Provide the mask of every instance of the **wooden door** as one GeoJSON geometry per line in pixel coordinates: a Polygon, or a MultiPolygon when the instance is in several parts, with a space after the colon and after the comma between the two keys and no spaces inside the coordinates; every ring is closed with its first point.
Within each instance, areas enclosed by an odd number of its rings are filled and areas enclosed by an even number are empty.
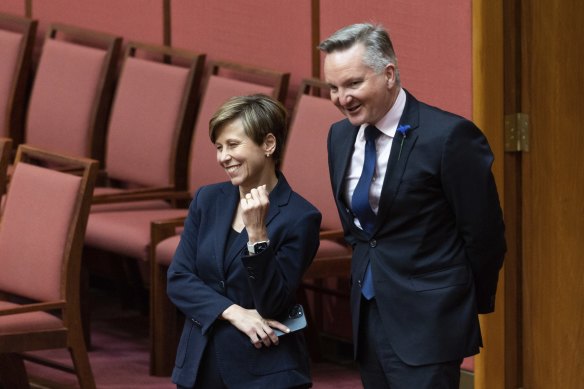
{"type": "Polygon", "coordinates": [[[529,115],[531,133],[529,151],[522,154],[521,172],[522,228],[522,330],[523,388],[578,388],[584,385],[584,118],[584,2],[575,0],[553,1],[522,0],[521,5],[522,62],[521,69],[521,110],[529,115]]]}

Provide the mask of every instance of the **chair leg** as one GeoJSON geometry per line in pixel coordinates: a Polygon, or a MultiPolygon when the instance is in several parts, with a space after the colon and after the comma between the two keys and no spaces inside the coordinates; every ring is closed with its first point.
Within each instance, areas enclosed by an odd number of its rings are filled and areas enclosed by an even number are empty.
{"type": "Polygon", "coordinates": [[[176,308],[168,298],[166,292],[166,273],[167,267],[157,264],[152,265],[151,284],[150,334],[151,338],[150,374],[154,376],[170,376],[174,365],[174,358],[178,344],[179,335],[178,322],[178,313],[176,308]]]}
{"type": "Polygon", "coordinates": [[[0,389],[29,389],[30,387],[26,370],[23,359],[20,355],[13,353],[2,353],[0,356],[0,389]]]}
{"type": "Polygon", "coordinates": [[[94,376],[91,367],[86,346],[85,345],[82,328],[80,326],[76,328],[70,328],[70,343],[69,350],[77,377],[79,382],[80,388],[87,389],[95,389],[96,387],[94,376]]]}

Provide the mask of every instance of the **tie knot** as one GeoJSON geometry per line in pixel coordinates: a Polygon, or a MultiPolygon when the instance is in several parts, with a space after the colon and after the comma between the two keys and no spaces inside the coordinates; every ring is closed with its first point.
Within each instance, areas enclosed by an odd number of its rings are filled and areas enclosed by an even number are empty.
{"type": "Polygon", "coordinates": [[[375,141],[378,136],[380,135],[380,132],[375,125],[368,125],[365,129],[365,137],[366,141],[375,141]]]}

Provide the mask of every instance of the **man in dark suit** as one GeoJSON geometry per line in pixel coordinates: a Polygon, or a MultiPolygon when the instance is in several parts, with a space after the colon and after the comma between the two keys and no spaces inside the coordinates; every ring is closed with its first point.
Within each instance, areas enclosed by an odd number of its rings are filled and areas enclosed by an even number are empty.
{"type": "Polygon", "coordinates": [[[324,73],[331,90],[331,100],[348,118],[331,126],[328,141],[329,168],[333,191],[347,240],[353,247],[351,294],[352,321],[355,350],[365,388],[459,388],[460,364],[463,358],[477,353],[482,345],[478,314],[493,312],[498,275],[506,249],[502,213],[491,168],[493,156],[485,136],[473,123],[461,117],[422,103],[401,87],[396,57],[388,34],[382,27],[369,24],[357,24],[342,28],[318,46],[325,54],[324,73]]]}

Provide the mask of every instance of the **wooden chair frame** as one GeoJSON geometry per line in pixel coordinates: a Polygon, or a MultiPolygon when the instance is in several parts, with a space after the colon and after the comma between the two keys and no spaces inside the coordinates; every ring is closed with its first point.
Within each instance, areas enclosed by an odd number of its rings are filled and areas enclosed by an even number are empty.
{"type": "MultiPolygon", "coordinates": [[[[10,163],[12,151],[12,146],[13,142],[12,139],[0,137],[0,200],[5,195],[7,187],[7,170],[10,163]]],[[[0,213],[1,216],[1,210],[0,213]]]]}
{"type": "Polygon", "coordinates": [[[174,360],[168,357],[174,355],[178,346],[180,330],[180,326],[182,322],[181,317],[173,303],[169,299],[166,293],[168,267],[156,262],[156,248],[159,243],[168,238],[177,235],[177,229],[184,225],[185,218],[176,218],[174,219],[151,221],[151,242],[150,246],[151,270],[150,275],[151,279],[150,292],[150,354],[150,375],[163,376],[170,375],[174,366],[174,360]]]}
{"type": "MultiPolygon", "coordinates": [[[[158,45],[148,44],[133,41],[127,44],[124,58],[137,57],[139,52],[150,58],[159,57],[160,62],[167,63],[185,63],[189,70],[189,74],[175,127],[169,175],[172,177],[172,181],[168,187],[154,187],[131,189],[118,193],[94,195],[93,204],[109,204],[113,203],[159,199],[171,200],[177,198],[185,198],[188,185],[188,175],[189,151],[193,133],[193,129],[196,116],[201,83],[203,77],[206,55],[185,50],[158,45]]],[[[107,178],[107,166],[104,174],[107,178]]]]}
{"type": "MultiPolygon", "coordinates": [[[[80,386],[84,388],[95,388],[94,378],[91,369],[83,336],[80,313],[80,296],[79,292],[82,248],[92,192],[98,169],[98,162],[90,159],[69,157],[57,154],[26,145],[20,145],[17,151],[15,165],[23,162],[35,164],[40,161],[51,166],[70,166],[69,172],[80,175],[81,179],[78,194],[70,224],[64,250],[60,289],[61,299],[54,301],[43,301],[22,304],[14,307],[0,310],[0,316],[31,312],[58,311],[63,325],[56,329],[34,331],[23,333],[0,333],[0,348],[3,360],[12,361],[16,376],[25,372],[21,353],[37,350],[57,348],[68,348],[74,363],[74,368],[47,360],[25,356],[25,358],[68,372],[76,372],[80,386]]],[[[0,377],[5,378],[0,371],[0,377]]]]}
{"type": "Polygon", "coordinates": [[[286,99],[290,77],[290,73],[284,73],[265,68],[255,67],[229,61],[215,60],[210,63],[210,74],[217,75],[224,71],[233,72],[236,79],[238,73],[245,72],[246,76],[252,75],[256,76],[259,83],[263,80],[275,81],[274,90],[272,97],[283,103],[286,99]]]}
{"type": "Polygon", "coordinates": [[[0,119],[7,122],[2,123],[9,131],[3,135],[12,138],[14,147],[16,147],[24,141],[24,126],[29,82],[32,68],[32,57],[38,21],[28,18],[4,13],[0,13],[0,29],[16,32],[22,34],[22,38],[13,81],[9,93],[8,105],[7,109],[8,117],[0,119]]]}
{"type": "MultiPolygon", "coordinates": [[[[320,235],[320,241],[331,241],[348,247],[348,252],[339,256],[327,256],[317,255],[304,275],[298,295],[302,303],[309,307],[312,314],[306,315],[309,323],[306,332],[311,355],[314,360],[319,360],[321,356],[319,344],[324,322],[323,315],[323,305],[318,295],[326,295],[338,297],[344,299],[348,298],[348,293],[326,285],[327,279],[346,278],[351,274],[351,250],[344,240],[344,230],[340,229],[322,229],[320,235]],[[316,294],[312,300],[313,304],[309,303],[308,290],[316,294]]],[[[302,79],[295,102],[291,123],[289,137],[295,137],[293,126],[299,111],[299,107],[303,94],[328,99],[330,87],[321,80],[313,78],[302,79]]],[[[284,150],[283,170],[286,175],[286,165],[289,161],[284,150]]],[[[329,184],[327,179],[325,184],[329,184]]]]}
{"type": "MultiPolygon", "coordinates": [[[[122,37],[74,26],[58,23],[54,23],[47,28],[44,41],[60,39],[73,43],[104,50],[106,55],[99,79],[95,100],[91,110],[86,148],[86,154],[78,156],[95,159],[103,166],[108,118],[115,84],[116,74],[122,41],[122,37]]],[[[30,140],[25,135],[25,141],[30,144],[30,140]]]]}

